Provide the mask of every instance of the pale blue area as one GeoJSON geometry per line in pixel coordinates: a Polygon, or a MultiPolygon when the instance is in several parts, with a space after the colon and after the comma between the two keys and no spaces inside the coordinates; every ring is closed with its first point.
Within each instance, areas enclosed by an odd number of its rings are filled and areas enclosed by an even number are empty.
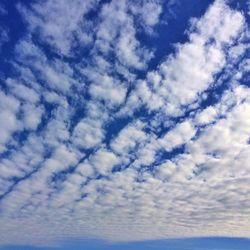
{"type": "Polygon", "coordinates": [[[146,241],[126,243],[113,243],[102,241],[94,240],[90,240],[76,241],[69,243],[65,243],[62,247],[52,248],[44,248],[24,246],[18,246],[0,247],[0,250],[250,250],[250,239],[242,238],[223,238],[196,238],[186,239],[146,241]]]}

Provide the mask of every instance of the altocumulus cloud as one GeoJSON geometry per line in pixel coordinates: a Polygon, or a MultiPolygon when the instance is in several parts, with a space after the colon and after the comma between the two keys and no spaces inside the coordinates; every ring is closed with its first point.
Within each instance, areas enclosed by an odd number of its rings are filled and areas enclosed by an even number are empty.
{"type": "Polygon", "coordinates": [[[181,5],[180,1],[142,0],[100,1],[96,0],[48,0],[40,1],[20,2],[10,8],[5,0],[0,7],[0,14],[7,20],[13,11],[23,26],[20,38],[13,38],[12,28],[5,25],[1,27],[0,45],[4,60],[0,76],[0,218],[0,245],[15,244],[51,245],[60,243],[60,239],[95,238],[124,241],[200,236],[233,236],[250,237],[250,144],[250,99],[249,76],[250,71],[248,9],[224,0],[210,1],[198,15],[189,17],[183,31],[174,26],[183,38],[168,47],[162,44],[168,43],[169,27],[183,17],[177,15],[181,5]],[[7,55],[3,48],[13,50],[7,55]]]}

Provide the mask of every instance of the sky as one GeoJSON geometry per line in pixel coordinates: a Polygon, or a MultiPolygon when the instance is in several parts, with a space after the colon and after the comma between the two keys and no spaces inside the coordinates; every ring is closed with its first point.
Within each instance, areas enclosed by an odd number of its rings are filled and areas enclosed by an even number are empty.
{"type": "Polygon", "coordinates": [[[0,0],[0,250],[59,250],[79,249],[97,250],[102,249],[209,250],[250,250],[250,68],[250,0],[244,0],[18,0],[0,0]]]}

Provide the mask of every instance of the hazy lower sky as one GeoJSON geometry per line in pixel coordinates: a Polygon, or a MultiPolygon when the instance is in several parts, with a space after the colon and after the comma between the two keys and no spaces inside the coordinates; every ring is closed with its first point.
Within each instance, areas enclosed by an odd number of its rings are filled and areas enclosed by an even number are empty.
{"type": "Polygon", "coordinates": [[[88,249],[124,249],[209,250],[245,250],[250,249],[250,49],[250,0],[32,0],[0,0],[0,250],[88,249]]]}
{"type": "Polygon", "coordinates": [[[162,240],[150,241],[144,241],[125,243],[120,243],[108,242],[97,240],[74,240],[70,242],[65,242],[61,241],[60,246],[56,247],[42,247],[22,246],[18,246],[0,247],[0,250],[118,250],[116,249],[123,250],[250,250],[250,239],[238,238],[190,238],[188,239],[162,240]]]}

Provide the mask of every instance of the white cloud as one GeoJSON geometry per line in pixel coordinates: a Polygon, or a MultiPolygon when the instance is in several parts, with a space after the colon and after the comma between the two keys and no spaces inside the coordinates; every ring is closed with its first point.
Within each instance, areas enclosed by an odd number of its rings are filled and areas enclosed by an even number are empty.
{"type": "Polygon", "coordinates": [[[143,125],[141,122],[137,122],[137,123],[130,125],[124,128],[115,139],[115,140],[112,141],[111,146],[111,147],[116,153],[121,154],[128,154],[129,152],[134,150],[137,144],[145,140],[146,138],[146,134],[142,131],[143,125]]]}
{"type": "Polygon", "coordinates": [[[24,128],[34,130],[36,130],[37,126],[39,125],[41,121],[42,115],[44,112],[44,110],[42,106],[37,106],[30,104],[26,104],[24,105],[23,105],[21,110],[23,113],[23,122],[24,128]]]}
{"type": "MultiPolygon", "coordinates": [[[[9,35],[8,28],[7,28],[2,24],[0,28],[0,51],[1,53],[2,45],[5,43],[9,41],[9,35]]],[[[0,15],[1,17],[7,15],[8,13],[5,7],[5,5],[4,7],[1,3],[0,6],[0,15]]]]}
{"type": "Polygon", "coordinates": [[[110,104],[111,106],[118,105],[122,103],[123,103],[124,99],[125,99],[126,91],[125,87],[118,81],[107,75],[102,75],[104,76],[97,76],[94,83],[90,86],[90,90],[89,91],[92,97],[98,100],[104,100],[108,107],[110,104]]]}
{"type": "Polygon", "coordinates": [[[162,138],[160,140],[161,145],[166,151],[170,151],[176,147],[177,147],[190,141],[195,134],[196,133],[196,129],[193,126],[189,121],[185,121],[185,122],[179,124],[173,129],[169,132],[162,138]]]}
{"type": "MultiPolygon", "coordinates": [[[[146,62],[152,58],[153,54],[148,49],[140,47],[140,42],[136,38],[136,27],[134,23],[133,16],[128,13],[131,7],[134,14],[139,14],[140,6],[136,6],[128,1],[123,0],[118,3],[115,1],[111,1],[111,3],[104,5],[102,9],[101,16],[100,24],[97,28],[97,39],[95,42],[96,48],[107,55],[112,52],[116,55],[118,60],[121,64],[126,66],[131,67],[138,69],[142,69],[146,66],[146,62]]],[[[156,20],[158,16],[156,12],[153,22],[154,24],[158,21],[156,20]]]]}
{"type": "Polygon", "coordinates": [[[12,96],[5,95],[1,90],[0,92],[0,118],[1,122],[0,127],[0,152],[3,152],[6,148],[5,149],[5,144],[7,143],[10,138],[12,133],[20,128],[17,117],[16,118],[19,107],[19,101],[12,96]]]}
{"type": "Polygon", "coordinates": [[[6,81],[8,85],[11,89],[12,93],[17,97],[24,101],[30,102],[33,103],[37,103],[39,100],[39,96],[37,92],[31,88],[29,88],[23,84],[22,83],[18,83],[14,81],[12,80],[14,79],[7,79],[6,81]]]}
{"type": "Polygon", "coordinates": [[[74,129],[73,135],[72,139],[74,144],[78,147],[88,149],[88,148],[92,148],[100,144],[102,141],[104,137],[104,130],[103,130],[99,121],[85,120],[83,120],[78,123],[74,129]]]}
{"type": "Polygon", "coordinates": [[[21,38],[14,51],[15,59],[11,64],[17,73],[9,78],[0,93],[0,152],[8,152],[2,155],[0,162],[0,177],[1,223],[6,226],[0,228],[1,244],[21,244],[42,245],[59,243],[62,237],[70,239],[88,237],[122,241],[160,239],[175,237],[206,236],[249,236],[249,174],[250,94],[248,86],[239,85],[249,71],[249,61],[242,57],[248,48],[244,40],[247,35],[243,14],[231,9],[221,0],[215,1],[201,18],[192,20],[192,27],[187,31],[188,41],[175,46],[176,52],[165,58],[156,69],[146,72],[147,64],[153,54],[151,50],[144,47],[139,34],[150,35],[156,25],[161,22],[161,15],[165,10],[161,1],[111,1],[98,4],[93,1],[48,1],[32,3],[29,10],[18,5],[28,24],[28,34],[21,38]],[[44,47],[35,42],[34,35],[41,43],[45,43],[57,54],[48,56],[44,47]],[[87,45],[90,52],[76,61],[72,58],[87,45]],[[206,98],[214,92],[217,100],[210,103],[206,98]],[[218,94],[215,87],[221,87],[222,93],[218,94]],[[220,73],[217,80],[214,76],[220,73]]]}
{"type": "Polygon", "coordinates": [[[73,71],[71,67],[67,63],[60,60],[49,61],[46,56],[40,48],[34,44],[31,40],[27,39],[28,40],[23,40],[16,46],[16,50],[18,57],[19,61],[26,65],[38,76],[38,80],[41,85],[46,84],[50,88],[64,93],[68,91],[72,85],[76,84],[77,80],[73,78],[73,71]],[[33,58],[31,63],[30,58],[33,58]]]}
{"type": "Polygon", "coordinates": [[[199,113],[198,113],[196,117],[196,121],[197,125],[206,125],[214,121],[215,121],[217,114],[217,112],[215,108],[211,106],[209,106],[209,107],[203,110],[199,113]]]}
{"type": "Polygon", "coordinates": [[[250,15],[250,1],[247,2],[248,8],[248,15],[250,15]]]}
{"type": "MultiPolygon", "coordinates": [[[[1,48],[4,43],[8,42],[9,38],[9,36],[7,30],[2,27],[0,27],[0,50],[3,48],[1,48]]],[[[0,12],[1,14],[1,10],[0,8],[0,12]]],[[[1,5],[0,7],[1,9],[1,5]]]]}
{"type": "Polygon", "coordinates": [[[159,22],[159,15],[160,15],[162,10],[161,5],[160,5],[156,2],[146,2],[142,7],[141,12],[142,18],[145,24],[149,26],[153,26],[159,22]]]}
{"type": "Polygon", "coordinates": [[[123,64],[131,66],[140,69],[144,67],[144,61],[147,61],[152,58],[153,54],[148,52],[149,51],[141,49],[138,53],[139,42],[135,40],[135,31],[133,27],[130,26],[125,29],[125,27],[118,41],[116,48],[116,52],[120,62],[123,64]]]}
{"type": "Polygon", "coordinates": [[[90,162],[94,167],[97,172],[103,175],[105,175],[109,174],[113,167],[119,163],[120,161],[115,154],[106,150],[102,149],[100,149],[90,158],[90,162]]]}
{"type": "Polygon", "coordinates": [[[125,113],[129,110],[134,110],[139,105],[146,104],[149,110],[156,110],[160,108],[167,114],[171,116],[178,116],[182,114],[182,106],[192,104],[198,97],[198,95],[208,88],[211,83],[212,85],[214,75],[220,71],[225,66],[226,60],[223,48],[225,44],[230,45],[237,36],[244,25],[244,18],[241,13],[230,10],[223,1],[216,1],[201,19],[195,22],[194,27],[195,32],[189,32],[189,42],[177,45],[175,54],[167,58],[159,67],[157,71],[148,73],[148,77],[146,82],[142,82],[131,95],[128,100],[127,106],[123,112],[125,113]],[[137,105],[133,105],[136,101],[137,105]]]}
{"type": "Polygon", "coordinates": [[[81,44],[86,45],[91,41],[91,32],[86,31],[86,27],[88,27],[87,21],[83,19],[86,14],[92,9],[93,9],[98,1],[90,0],[82,2],[78,0],[76,0],[69,2],[64,0],[62,1],[48,1],[48,0],[44,2],[37,2],[31,6],[31,10],[19,5],[19,9],[27,22],[29,26],[30,31],[35,34],[37,31],[41,39],[41,40],[47,43],[52,46],[55,50],[64,55],[69,56],[77,42],[81,42],[81,44]]]}

